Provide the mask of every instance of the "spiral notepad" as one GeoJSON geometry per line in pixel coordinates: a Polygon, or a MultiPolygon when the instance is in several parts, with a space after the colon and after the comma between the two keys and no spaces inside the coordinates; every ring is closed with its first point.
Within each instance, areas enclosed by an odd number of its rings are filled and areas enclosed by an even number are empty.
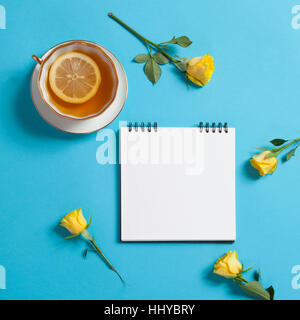
{"type": "Polygon", "coordinates": [[[120,128],[121,195],[121,241],[131,242],[148,241],[234,241],[236,237],[235,214],[235,129],[227,127],[227,123],[201,123],[196,127],[183,128],[175,127],[160,127],[155,123],[129,123],[127,127],[120,128]]]}

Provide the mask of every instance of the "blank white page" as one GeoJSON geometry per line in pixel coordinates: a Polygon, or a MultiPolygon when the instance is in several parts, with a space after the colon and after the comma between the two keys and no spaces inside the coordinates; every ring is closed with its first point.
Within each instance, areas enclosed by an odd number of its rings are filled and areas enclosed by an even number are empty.
{"type": "Polygon", "coordinates": [[[156,132],[152,129],[151,131],[132,128],[131,133],[127,127],[121,127],[120,132],[121,191],[121,241],[234,241],[236,237],[235,212],[235,128],[228,128],[228,132],[212,132],[211,127],[209,132],[200,132],[200,128],[174,128],[158,127],[156,132]]]}

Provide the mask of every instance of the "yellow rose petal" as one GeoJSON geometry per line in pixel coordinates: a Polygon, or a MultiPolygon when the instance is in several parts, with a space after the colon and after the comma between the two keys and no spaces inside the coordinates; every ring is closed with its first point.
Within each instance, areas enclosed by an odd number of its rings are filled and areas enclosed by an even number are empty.
{"type": "Polygon", "coordinates": [[[82,211],[79,207],[79,209],[73,211],[66,215],[61,221],[61,225],[66,228],[69,232],[75,235],[77,235],[83,232],[87,227],[87,223],[82,213],[82,211]]]}
{"type": "Polygon", "coordinates": [[[190,59],[187,64],[187,68],[186,72],[188,79],[189,79],[194,83],[200,86],[204,86],[205,85],[209,82],[214,71],[214,61],[212,57],[208,54],[204,55],[206,56],[200,57],[195,57],[190,59]]]}

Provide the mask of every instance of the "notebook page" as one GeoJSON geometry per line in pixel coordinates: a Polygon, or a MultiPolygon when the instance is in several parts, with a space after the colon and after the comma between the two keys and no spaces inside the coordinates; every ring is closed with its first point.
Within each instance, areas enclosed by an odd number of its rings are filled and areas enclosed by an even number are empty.
{"type": "Polygon", "coordinates": [[[229,128],[227,133],[200,132],[199,128],[166,128],[158,127],[157,132],[138,129],[130,132],[127,127],[120,128],[121,192],[121,241],[234,241],[236,236],[235,227],[235,128],[229,128]]]}

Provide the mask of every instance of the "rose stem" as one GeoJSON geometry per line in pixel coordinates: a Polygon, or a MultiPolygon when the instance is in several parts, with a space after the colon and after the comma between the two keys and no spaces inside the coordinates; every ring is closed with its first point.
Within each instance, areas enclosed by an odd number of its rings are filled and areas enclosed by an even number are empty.
{"type": "Polygon", "coordinates": [[[164,50],[157,44],[149,40],[141,35],[133,29],[118,18],[114,15],[112,13],[108,13],[109,18],[110,17],[116,21],[132,33],[139,38],[144,42],[151,45],[161,52],[163,54],[174,63],[180,62],[179,61],[175,59],[164,50]]]}
{"type": "MultiPolygon", "coordinates": [[[[284,146],[280,148],[279,153],[281,152],[290,146],[299,141],[300,141],[300,138],[296,139],[284,146]]],[[[298,147],[299,146],[295,147],[298,148],[298,147]]]]}
{"type": "Polygon", "coordinates": [[[92,244],[96,250],[99,255],[103,258],[108,265],[119,277],[121,281],[125,284],[126,284],[126,283],[119,273],[118,272],[108,260],[104,255],[101,250],[96,243],[94,239],[90,239],[92,240],[89,240],[92,244]]]}

